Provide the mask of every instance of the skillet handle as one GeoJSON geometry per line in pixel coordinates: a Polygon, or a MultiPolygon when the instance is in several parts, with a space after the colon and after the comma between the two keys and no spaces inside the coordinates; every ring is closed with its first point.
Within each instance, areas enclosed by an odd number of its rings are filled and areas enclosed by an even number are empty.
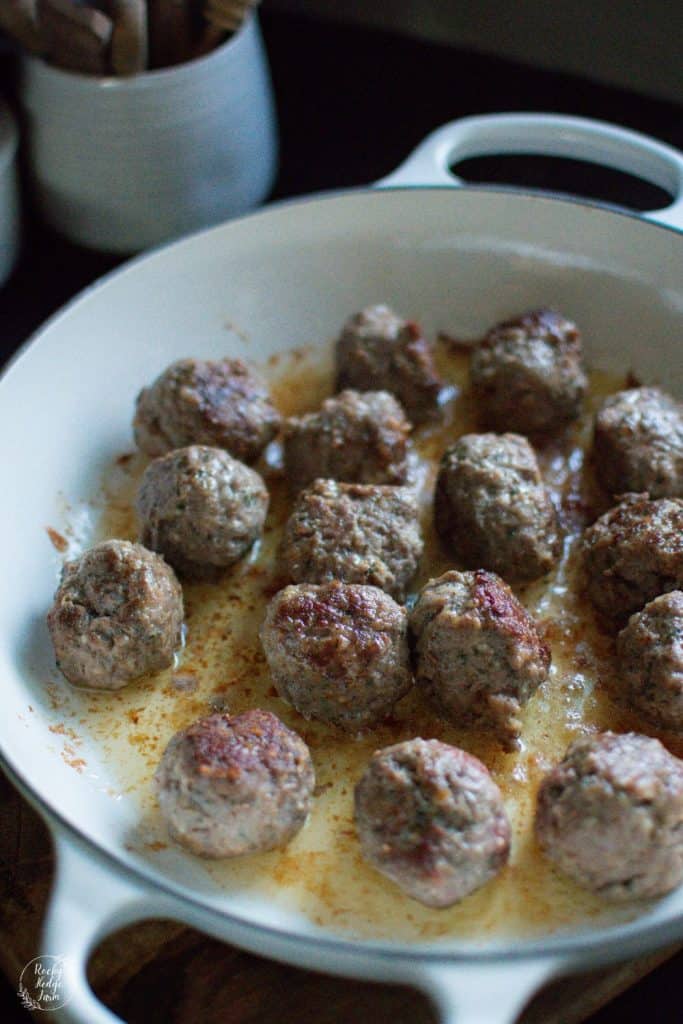
{"type": "Polygon", "coordinates": [[[393,173],[377,182],[377,187],[436,185],[460,186],[463,181],[451,173],[450,167],[462,160],[477,156],[518,153],[582,159],[632,174],[669,192],[673,198],[672,204],[660,210],[643,213],[645,219],[683,230],[683,153],[647,136],[601,121],[575,117],[527,113],[518,113],[465,118],[451,122],[432,132],[393,173]]]}
{"type": "Polygon", "coordinates": [[[461,966],[442,965],[429,967],[416,983],[435,1004],[440,1024],[514,1024],[525,1006],[541,987],[559,973],[560,963],[552,959],[527,962],[523,960],[461,966]]]}
{"type": "Polygon", "coordinates": [[[159,899],[118,870],[112,871],[103,857],[91,847],[87,848],[74,837],[68,836],[52,825],[56,859],[56,874],[42,934],[41,954],[59,959],[62,969],[59,994],[61,1006],[48,1015],[64,1024],[122,1024],[121,1020],[97,999],[89,985],[86,972],[89,954],[102,938],[119,928],[145,918],[165,915],[159,899]]]}

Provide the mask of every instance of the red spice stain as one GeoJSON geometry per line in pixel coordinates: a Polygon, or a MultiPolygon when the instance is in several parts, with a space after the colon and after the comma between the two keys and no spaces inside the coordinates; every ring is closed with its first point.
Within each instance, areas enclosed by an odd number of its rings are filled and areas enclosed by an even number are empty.
{"type": "Polygon", "coordinates": [[[68,727],[62,723],[49,726],[49,731],[57,735],[67,736],[76,746],[82,742],[79,736],[72,728],[68,727]]]}
{"type": "Polygon", "coordinates": [[[240,327],[230,320],[225,320],[223,326],[225,330],[238,336],[243,342],[248,344],[250,342],[251,338],[248,332],[240,327]]]}
{"type": "Polygon", "coordinates": [[[62,553],[66,551],[68,547],[68,541],[63,535],[53,528],[49,526],[45,528],[51,542],[56,550],[62,553]]]}
{"type": "Polygon", "coordinates": [[[65,744],[61,757],[67,765],[72,768],[80,774],[86,766],[86,762],[82,757],[78,757],[74,749],[69,745],[65,744]]]}

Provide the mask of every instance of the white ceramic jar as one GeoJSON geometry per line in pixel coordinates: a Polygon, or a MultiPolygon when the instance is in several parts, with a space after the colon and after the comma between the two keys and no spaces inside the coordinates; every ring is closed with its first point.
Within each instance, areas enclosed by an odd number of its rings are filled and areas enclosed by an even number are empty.
{"type": "Polygon", "coordinates": [[[18,133],[14,117],[5,103],[0,99],[0,286],[6,281],[14,266],[18,253],[20,237],[20,203],[17,166],[18,133]]]}
{"type": "Polygon", "coordinates": [[[242,213],[259,204],[266,196],[275,177],[277,151],[276,124],[268,66],[256,16],[251,17],[237,34],[205,56],[176,66],[147,72],[128,78],[100,78],[55,68],[34,57],[25,58],[19,95],[24,109],[29,172],[35,201],[45,220],[70,240],[88,247],[119,253],[135,252],[242,213]]]}

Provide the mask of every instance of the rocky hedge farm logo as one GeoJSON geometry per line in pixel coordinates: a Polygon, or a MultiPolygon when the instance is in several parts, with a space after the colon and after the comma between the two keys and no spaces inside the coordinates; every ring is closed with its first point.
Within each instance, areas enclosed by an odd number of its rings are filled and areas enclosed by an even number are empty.
{"type": "Polygon", "coordinates": [[[19,980],[18,995],[25,1008],[31,1012],[56,1010],[66,1005],[68,998],[64,973],[64,964],[65,958],[61,956],[42,955],[33,959],[24,967],[19,980]]]}

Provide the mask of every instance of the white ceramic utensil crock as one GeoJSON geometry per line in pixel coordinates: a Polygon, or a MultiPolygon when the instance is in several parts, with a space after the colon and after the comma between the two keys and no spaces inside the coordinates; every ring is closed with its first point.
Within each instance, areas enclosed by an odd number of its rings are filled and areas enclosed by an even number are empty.
{"type": "Polygon", "coordinates": [[[79,756],[85,766],[79,773],[63,759],[54,726],[61,720],[44,689],[54,665],[44,623],[61,559],[45,541],[44,526],[94,492],[103,468],[130,445],[131,406],[138,388],[170,361],[190,353],[205,357],[232,354],[265,360],[276,352],[332,337],[350,310],[380,299],[414,314],[431,336],[444,323],[471,337],[512,310],[553,303],[583,325],[589,364],[623,372],[624,368],[683,397],[683,232],[683,157],[639,135],[578,119],[523,115],[464,120],[438,130],[379,188],[285,203],[186,239],[126,265],[69,305],[40,331],[0,381],[0,436],[13,439],[6,452],[6,479],[13,481],[0,508],[0,551],[3,565],[12,567],[12,585],[0,593],[0,676],[3,680],[2,756],[9,775],[46,820],[56,840],[57,873],[43,939],[43,953],[63,957],[68,1003],[56,1016],[69,1024],[114,1024],[116,1018],[97,1002],[86,981],[88,952],[101,937],[124,923],[152,916],[176,919],[265,956],[341,975],[406,982],[427,992],[447,1024],[511,1024],[530,995],[553,976],[630,956],[683,938],[683,888],[641,909],[634,919],[620,924],[608,915],[567,932],[473,943],[460,937],[410,944],[343,937],[323,929],[283,904],[215,885],[198,860],[172,847],[161,852],[132,847],[128,838],[139,823],[135,802],[112,794],[116,778],[84,721],[79,756]],[[456,187],[448,167],[463,156],[512,150],[588,157],[636,172],[670,191],[674,199],[669,209],[641,217],[571,200],[503,189],[456,187]],[[226,331],[226,321],[242,326],[242,334],[226,331]]]}
{"type": "Polygon", "coordinates": [[[238,33],[207,55],[176,66],[125,77],[100,78],[55,68],[36,57],[25,57],[19,94],[25,113],[29,172],[36,202],[45,220],[70,240],[87,247],[118,253],[132,253],[246,212],[264,200],[272,185],[276,168],[276,122],[268,67],[256,15],[250,16],[238,33]]]}

